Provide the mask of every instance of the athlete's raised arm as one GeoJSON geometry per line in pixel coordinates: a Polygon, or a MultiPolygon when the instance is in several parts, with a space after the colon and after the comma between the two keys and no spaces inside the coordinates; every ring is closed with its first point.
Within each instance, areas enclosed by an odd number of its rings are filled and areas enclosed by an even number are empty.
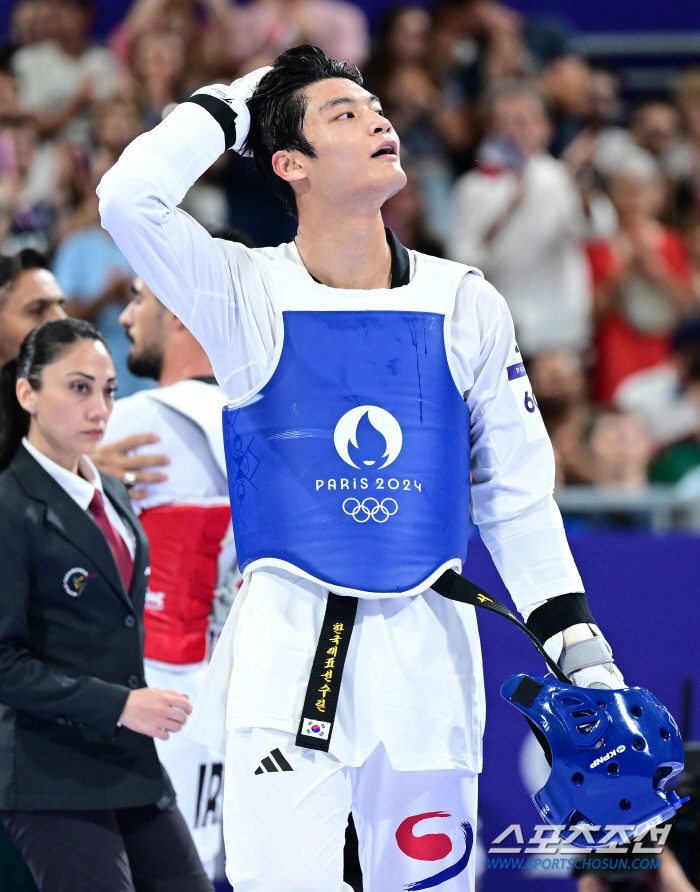
{"type": "Polygon", "coordinates": [[[232,305],[244,299],[263,306],[249,308],[253,314],[266,313],[257,267],[243,247],[227,245],[226,249],[187,214],[177,207],[191,186],[226,149],[239,150],[248,132],[250,119],[246,102],[266,69],[260,69],[228,86],[205,87],[177,107],[161,124],[134,140],[103,178],[98,190],[102,223],[144,282],[192,331],[216,363],[216,353],[227,346],[226,341],[231,337],[232,305]]]}

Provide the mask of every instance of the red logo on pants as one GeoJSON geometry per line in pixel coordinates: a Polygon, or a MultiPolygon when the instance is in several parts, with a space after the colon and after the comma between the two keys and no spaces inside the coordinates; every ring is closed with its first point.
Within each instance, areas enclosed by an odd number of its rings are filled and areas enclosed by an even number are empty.
{"type": "MultiPolygon", "coordinates": [[[[446,818],[452,817],[446,812],[432,812],[409,817],[402,822],[396,832],[397,843],[403,854],[412,859],[424,861],[439,861],[447,857],[453,850],[452,840],[445,834],[426,834],[422,836],[414,836],[413,831],[415,825],[424,820],[435,817],[446,818]]],[[[439,886],[457,876],[466,869],[472,850],[474,838],[473,829],[468,822],[464,821],[459,824],[464,837],[465,849],[458,861],[435,874],[422,880],[410,883],[404,887],[405,892],[417,892],[439,886]]]]}
{"type": "Polygon", "coordinates": [[[445,812],[432,812],[410,817],[404,820],[396,831],[396,840],[401,851],[410,858],[426,861],[436,861],[445,858],[452,850],[452,842],[446,834],[428,834],[417,837],[413,835],[413,830],[416,824],[427,819],[437,817],[451,817],[445,812]]]}

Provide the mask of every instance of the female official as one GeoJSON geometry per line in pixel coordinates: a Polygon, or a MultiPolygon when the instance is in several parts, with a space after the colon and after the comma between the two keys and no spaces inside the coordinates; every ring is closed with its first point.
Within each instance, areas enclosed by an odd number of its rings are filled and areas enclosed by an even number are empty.
{"type": "Polygon", "coordinates": [[[101,441],[113,405],[116,382],[113,363],[103,338],[95,328],[81,320],[64,319],[41,324],[24,340],[17,362],[4,369],[0,397],[0,538],[3,553],[0,600],[0,819],[27,863],[41,892],[212,892],[177,805],[169,780],[157,757],[152,737],[164,739],[182,727],[191,708],[186,696],[144,687],[142,614],[148,575],[148,544],[122,485],[98,473],[89,458],[101,441]]]}

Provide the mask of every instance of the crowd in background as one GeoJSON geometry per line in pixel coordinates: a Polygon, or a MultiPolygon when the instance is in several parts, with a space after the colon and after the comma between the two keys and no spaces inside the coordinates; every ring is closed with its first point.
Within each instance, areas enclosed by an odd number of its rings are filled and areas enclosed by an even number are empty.
{"type": "MultiPolygon", "coordinates": [[[[536,397],[553,441],[559,486],[584,483],[641,491],[651,482],[675,484],[700,470],[700,69],[681,72],[665,93],[629,102],[619,72],[568,52],[565,36],[543,31],[497,0],[435,0],[431,6],[397,4],[372,34],[362,10],[343,0],[170,0],[136,0],[103,45],[92,41],[94,8],[90,0],[16,0],[11,13],[9,41],[0,58],[0,251],[6,255],[28,246],[47,253],[73,314],[97,323],[109,341],[118,368],[121,396],[144,385],[125,370],[128,343],[118,323],[133,273],[100,223],[94,187],[131,139],[156,125],[172,106],[203,84],[228,81],[266,63],[290,46],[307,41],[359,67],[400,136],[408,186],[384,205],[385,220],[406,246],[479,267],[507,300],[536,397]]],[[[249,162],[228,152],[192,187],[181,206],[211,230],[232,223],[262,246],[292,239],[296,223],[265,189],[249,162]]]]}

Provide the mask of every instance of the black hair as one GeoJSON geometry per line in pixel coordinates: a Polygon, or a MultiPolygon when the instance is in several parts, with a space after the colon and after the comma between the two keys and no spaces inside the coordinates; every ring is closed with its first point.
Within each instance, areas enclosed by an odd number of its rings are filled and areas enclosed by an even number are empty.
{"type": "Polygon", "coordinates": [[[16,395],[16,382],[21,379],[26,379],[34,390],[41,390],[43,369],[59,359],[68,347],[83,340],[99,341],[110,351],[103,335],[91,324],[81,319],[67,318],[42,323],[29,333],[22,343],[18,358],[6,364],[0,374],[0,471],[4,470],[10,462],[22,439],[28,433],[30,416],[20,405],[16,395]]]}
{"type": "Polygon", "coordinates": [[[363,80],[359,70],[350,67],[347,63],[329,59],[320,48],[309,45],[301,45],[285,52],[277,58],[273,67],[260,81],[253,95],[247,102],[252,124],[243,150],[252,154],[256,167],[267,186],[284,201],[290,211],[296,215],[296,201],[293,187],[274,173],[272,166],[272,157],[278,150],[296,150],[311,158],[316,158],[315,150],[304,135],[303,126],[308,101],[303,89],[317,82],[333,78],[345,78],[360,86],[363,80]]]}
{"type": "Polygon", "coordinates": [[[50,269],[48,261],[44,254],[32,248],[24,248],[12,256],[0,255],[0,306],[8,296],[22,272],[35,269],[50,269]]]}

